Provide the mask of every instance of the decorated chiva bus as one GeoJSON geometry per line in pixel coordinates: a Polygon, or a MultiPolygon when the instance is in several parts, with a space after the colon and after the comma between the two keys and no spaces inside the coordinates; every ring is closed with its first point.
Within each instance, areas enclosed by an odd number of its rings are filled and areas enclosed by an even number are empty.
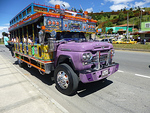
{"type": "Polygon", "coordinates": [[[97,81],[105,79],[117,71],[119,67],[118,63],[113,62],[114,50],[112,44],[104,42],[100,42],[91,37],[96,34],[96,22],[98,21],[92,19],[88,16],[88,12],[84,11],[83,13],[75,12],[67,10],[60,8],[60,5],[55,5],[55,7],[45,6],[47,5],[42,5],[34,3],[31,3],[14,17],[10,21],[10,26],[9,31],[11,35],[10,36],[12,42],[10,43],[14,44],[14,50],[15,56],[18,60],[18,63],[21,67],[26,65],[30,68],[33,67],[39,70],[42,75],[46,74],[53,76],[57,88],[60,92],[66,95],[70,95],[75,94],[78,88],[79,80],[83,83],[88,83],[97,81]],[[52,75],[51,72],[55,73],[52,75]]]}

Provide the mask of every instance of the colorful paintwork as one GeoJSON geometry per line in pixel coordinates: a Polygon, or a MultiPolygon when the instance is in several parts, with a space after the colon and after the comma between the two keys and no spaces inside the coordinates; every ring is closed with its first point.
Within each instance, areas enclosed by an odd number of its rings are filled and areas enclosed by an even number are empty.
{"type": "Polygon", "coordinates": [[[61,24],[61,18],[48,17],[44,17],[44,24],[48,30],[61,30],[62,25],[61,24]]]}
{"type": "MultiPolygon", "coordinates": [[[[65,14],[65,10],[63,14],[57,13],[55,13],[51,12],[55,10],[55,8],[48,6],[33,3],[29,5],[14,17],[10,22],[10,26],[9,31],[12,31],[19,28],[36,22],[37,21],[42,17],[44,18],[44,26],[45,26],[47,30],[55,30],[77,32],[95,32],[96,24],[97,21],[96,21],[92,19],[88,19],[84,17],[81,17],[84,15],[81,13],[76,13],[81,16],[80,17],[76,16],[68,15],[65,14]],[[39,8],[39,9],[37,8],[38,6],[39,8]],[[24,13],[25,12],[27,13],[24,13]]],[[[72,11],[68,11],[66,12],[70,12],[72,11]]]]}

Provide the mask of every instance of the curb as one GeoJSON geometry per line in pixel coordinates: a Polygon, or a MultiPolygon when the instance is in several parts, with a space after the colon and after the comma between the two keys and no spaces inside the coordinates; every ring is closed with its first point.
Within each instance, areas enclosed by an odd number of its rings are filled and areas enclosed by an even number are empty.
{"type": "MultiPolygon", "coordinates": [[[[13,65],[10,60],[11,59],[7,59],[10,61],[9,64],[21,74],[37,91],[38,89],[38,92],[42,95],[44,96],[42,97],[46,99],[46,103],[47,101],[49,105],[49,103],[55,106],[56,108],[51,109],[55,112],[58,111],[56,112],[63,113],[69,113],[66,109],[55,100],[43,90],[37,85],[33,82],[31,82],[33,81],[29,79],[31,78],[29,78],[21,72],[18,68],[13,65]]],[[[0,52],[3,52],[4,50],[1,51],[0,49],[0,52]]],[[[2,55],[1,57],[3,57],[2,55]]]]}
{"type": "Polygon", "coordinates": [[[56,101],[51,97],[43,90],[39,87],[37,87],[39,86],[34,83],[26,76],[18,69],[13,65],[12,65],[23,77],[29,81],[32,85],[33,86],[44,96],[49,100],[50,100],[51,104],[52,103],[60,110],[64,113],[69,113],[65,108],[56,101]]]}
{"type": "Polygon", "coordinates": [[[146,52],[150,52],[150,50],[138,49],[133,49],[121,48],[113,48],[116,50],[124,50],[133,51],[146,52]]]}

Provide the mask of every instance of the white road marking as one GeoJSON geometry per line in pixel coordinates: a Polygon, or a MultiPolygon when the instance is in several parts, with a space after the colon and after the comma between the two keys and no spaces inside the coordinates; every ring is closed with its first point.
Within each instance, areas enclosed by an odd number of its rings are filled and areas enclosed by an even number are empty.
{"type": "Polygon", "coordinates": [[[134,75],[146,78],[150,78],[150,76],[140,75],[141,74],[136,74],[134,75]]]}
{"type": "MultiPolygon", "coordinates": [[[[143,75],[139,74],[135,74],[135,76],[137,76],[145,78],[150,78],[150,76],[143,75]]],[[[120,70],[119,70],[116,72],[124,73],[124,71],[120,70]]]]}
{"type": "Polygon", "coordinates": [[[123,72],[125,71],[118,70],[118,72],[124,73],[123,72]]]}

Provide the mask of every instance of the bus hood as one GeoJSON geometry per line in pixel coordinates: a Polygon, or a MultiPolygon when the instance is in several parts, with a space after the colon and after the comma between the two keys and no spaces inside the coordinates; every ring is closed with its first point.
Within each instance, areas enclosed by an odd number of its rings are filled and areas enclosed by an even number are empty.
{"type": "Polygon", "coordinates": [[[58,49],[62,51],[69,51],[80,52],[91,51],[95,51],[106,50],[114,48],[113,47],[113,45],[109,43],[105,42],[67,42],[67,43],[59,45],[58,49]]]}

